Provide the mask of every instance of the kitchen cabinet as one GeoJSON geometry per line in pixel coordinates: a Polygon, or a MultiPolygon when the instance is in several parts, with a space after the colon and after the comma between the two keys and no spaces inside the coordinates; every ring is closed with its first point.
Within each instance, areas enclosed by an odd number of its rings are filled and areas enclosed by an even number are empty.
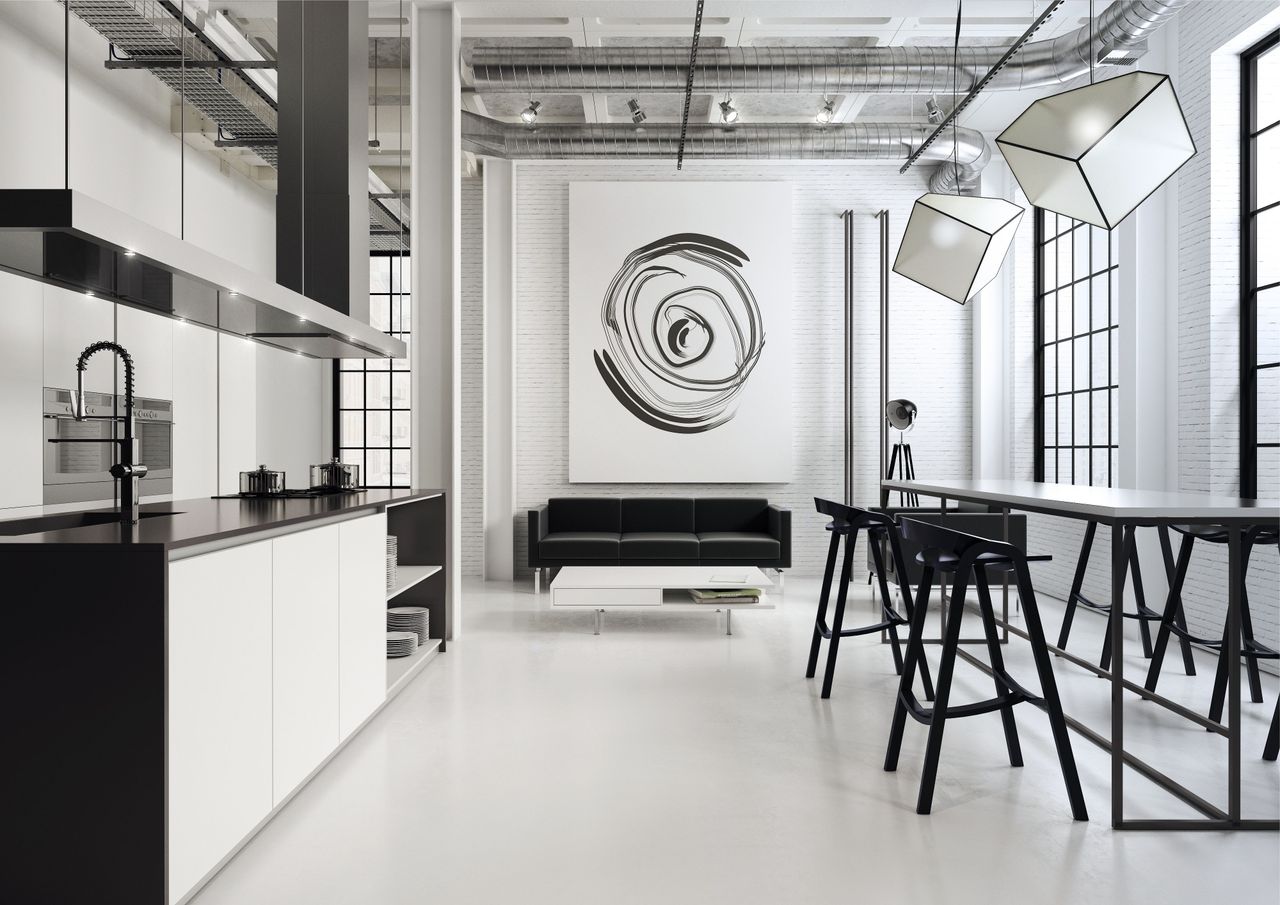
{"type": "Polygon", "coordinates": [[[253,342],[219,333],[216,337],[218,348],[218,416],[217,427],[220,468],[218,493],[236,493],[239,489],[239,472],[255,469],[263,460],[258,457],[256,427],[257,360],[253,342]]]}
{"type": "Polygon", "coordinates": [[[339,737],[344,740],[385,701],[386,651],[386,575],[385,566],[386,544],[386,517],[384,512],[340,523],[339,600],[339,737]]]}
{"type": "Polygon", "coordinates": [[[273,804],[279,804],[337,747],[339,740],[339,525],[330,525],[273,538],[272,611],[273,664],[272,687],[274,722],[273,804]]]}
{"type": "Polygon", "coordinates": [[[217,466],[219,435],[217,419],[218,407],[217,364],[218,354],[218,338],[215,331],[188,322],[173,324],[174,360],[180,363],[173,373],[174,424],[173,429],[173,495],[178,499],[201,496],[208,497],[218,493],[217,466]]]}
{"type": "MultiPolygon", "coordinates": [[[[75,364],[80,353],[89,345],[98,341],[115,339],[115,303],[98,297],[92,297],[55,286],[41,284],[44,302],[43,329],[44,386],[70,389],[76,386],[75,364]]],[[[89,391],[115,393],[117,365],[113,354],[102,352],[90,359],[85,372],[85,388],[89,391]]]]}
{"type": "Polygon", "coordinates": [[[272,714],[272,541],[260,541],[172,562],[169,568],[168,665],[168,902],[176,902],[267,816],[273,807],[272,714]]]}
{"type": "Polygon", "coordinates": [[[173,365],[174,361],[174,321],[170,318],[132,308],[125,305],[118,305],[116,328],[117,341],[129,351],[134,360],[136,372],[135,396],[172,400],[174,387],[173,365]]]}
{"type": "Polygon", "coordinates": [[[9,477],[0,484],[0,508],[40,505],[42,501],[43,450],[42,404],[43,288],[41,283],[0,271],[0,298],[4,298],[5,324],[0,333],[0,385],[5,389],[0,395],[0,422],[5,428],[5,441],[0,448],[0,472],[9,477]]]}

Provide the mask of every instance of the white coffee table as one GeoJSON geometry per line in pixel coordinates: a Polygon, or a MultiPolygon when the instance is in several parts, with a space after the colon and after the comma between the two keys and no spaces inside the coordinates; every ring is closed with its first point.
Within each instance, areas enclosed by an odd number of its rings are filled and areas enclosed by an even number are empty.
{"type": "Polygon", "coordinates": [[[671,612],[726,611],[726,634],[731,634],[731,614],[734,609],[775,609],[766,596],[773,584],[760,569],[755,567],[647,566],[569,566],[561,569],[550,584],[550,605],[553,609],[590,608],[596,611],[596,634],[600,634],[602,613],[607,609],[650,609],[671,612]],[[731,589],[758,588],[765,592],[755,603],[693,602],[687,591],[694,589],[731,589]]]}

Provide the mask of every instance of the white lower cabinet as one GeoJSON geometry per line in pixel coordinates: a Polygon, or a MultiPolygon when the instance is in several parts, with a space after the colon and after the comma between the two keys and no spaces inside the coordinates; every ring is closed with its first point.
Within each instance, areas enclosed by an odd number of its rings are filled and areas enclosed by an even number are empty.
{"type": "Polygon", "coordinates": [[[339,744],[339,525],[330,525],[274,538],[273,543],[272,607],[273,675],[272,683],[274,756],[273,805],[283,801],[339,744]]]}
{"type": "Polygon", "coordinates": [[[272,810],[272,541],[261,541],[174,562],[169,567],[168,686],[168,900],[178,901],[272,810]]]}
{"type": "Polygon", "coordinates": [[[344,740],[385,700],[386,692],[386,519],[385,512],[340,523],[339,630],[339,737],[344,740]]]}

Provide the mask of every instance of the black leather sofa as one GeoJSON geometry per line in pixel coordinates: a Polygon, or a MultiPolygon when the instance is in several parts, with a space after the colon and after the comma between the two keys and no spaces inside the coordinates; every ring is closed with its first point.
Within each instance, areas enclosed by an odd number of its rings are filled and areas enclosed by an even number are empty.
{"type": "MultiPolygon", "coordinates": [[[[924,508],[894,508],[876,509],[894,516],[911,518],[933,524],[944,524],[949,528],[978,536],[1000,540],[1004,539],[1005,517],[999,509],[976,504],[962,503],[956,508],[948,508],[945,517],[938,507],[924,508]]],[[[1021,549],[1026,550],[1027,521],[1025,513],[1010,513],[1008,517],[1008,541],[1021,549]]],[[[919,545],[904,539],[902,543],[903,556],[907,566],[909,582],[915,587],[922,574],[922,565],[916,561],[917,554],[921,552],[919,545]]],[[[896,570],[891,557],[886,555],[887,579],[897,584],[896,570]]],[[[867,559],[868,571],[874,573],[874,562],[868,548],[867,559]]]]}
{"type": "Polygon", "coordinates": [[[791,512],[760,498],[622,498],[576,497],[550,499],[546,505],[528,512],[528,564],[533,570],[578,565],[749,565],[762,568],[787,569],[791,564],[791,512]]]}

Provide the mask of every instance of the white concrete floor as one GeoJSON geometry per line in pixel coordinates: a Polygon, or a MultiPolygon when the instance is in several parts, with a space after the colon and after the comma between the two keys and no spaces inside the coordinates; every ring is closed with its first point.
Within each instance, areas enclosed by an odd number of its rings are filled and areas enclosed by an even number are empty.
{"type": "MultiPolygon", "coordinates": [[[[948,724],[932,817],[913,813],[926,729],[909,721],[899,772],[881,771],[895,683],[889,650],[872,638],[844,642],[832,699],[820,701],[817,681],[803,678],[818,582],[789,577],[779,610],[737,613],[731,638],[714,614],[607,613],[603,635],[594,637],[592,612],[549,612],[527,584],[469,584],[463,599],[465,634],[375,719],[195,900],[195,905],[466,903],[770,903],[1160,903],[1275,902],[1280,881],[1280,846],[1274,833],[1117,833],[1110,828],[1110,762],[1100,750],[1072,734],[1092,820],[1072,822],[1044,714],[1027,704],[1016,708],[1026,767],[1008,767],[998,713],[948,724]]],[[[1179,780],[1224,803],[1226,741],[1136,699],[1126,710],[1133,747],[1179,780]]],[[[1274,817],[1280,810],[1280,769],[1259,759],[1278,684],[1268,675],[1265,705],[1244,704],[1245,798],[1249,814],[1274,817]]],[[[1107,730],[1109,685],[1060,660],[1057,670],[1067,711],[1107,730]]],[[[1129,816],[1191,816],[1179,803],[1129,771],[1129,816]]],[[[1206,710],[1213,664],[1202,655],[1200,678],[1187,680],[1171,655],[1160,690],[1206,710]]],[[[959,666],[953,701],[989,696],[991,680],[969,665],[959,666]]],[[[1101,641],[1102,618],[1082,612],[1070,648],[1093,655],[1101,641]]],[[[1014,638],[1005,657],[1013,674],[1036,688],[1025,644],[1014,638]]],[[[1061,605],[1045,601],[1046,623],[1056,635],[1061,605]]],[[[1136,641],[1125,663],[1134,676],[1143,662],[1136,641]]],[[[864,587],[857,585],[856,617],[870,613],[864,587]]]]}

